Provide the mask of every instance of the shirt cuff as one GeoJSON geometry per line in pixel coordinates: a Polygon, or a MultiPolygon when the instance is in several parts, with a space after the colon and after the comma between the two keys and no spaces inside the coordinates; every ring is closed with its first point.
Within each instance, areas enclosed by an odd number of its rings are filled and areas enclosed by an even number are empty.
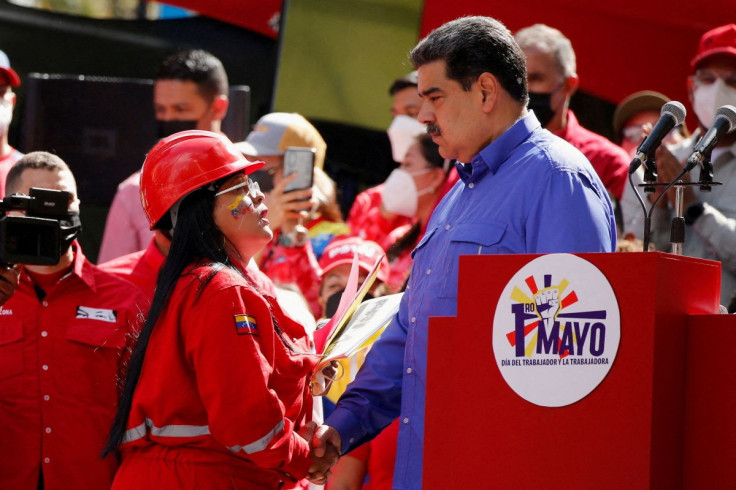
{"type": "Polygon", "coordinates": [[[294,440],[294,447],[290,462],[278,469],[287,473],[298,480],[305,478],[309,469],[312,464],[312,460],[309,443],[295,432],[293,432],[292,436],[294,440]]]}
{"type": "Polygon", "coordinates": [[[338,405],[326,420],[324,424],[332,427],[336,429],[340,435],[341,439],[341,454],[345,454],[355,447],[357,442],[359,443],[364,438],[365,434],[358,420],[351,411],[342,408],[338,405]]]}

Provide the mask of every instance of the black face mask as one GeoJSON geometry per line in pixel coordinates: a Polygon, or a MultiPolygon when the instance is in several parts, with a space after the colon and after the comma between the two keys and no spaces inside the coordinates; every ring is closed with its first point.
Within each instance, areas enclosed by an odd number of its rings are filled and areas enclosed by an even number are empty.
{"type": "Polygon", "coordinates": [[[164,138],[181,131],[197,129],[198,120],[156,120],[157,126],[157,134],[158,138],[164,138]]]}
{"type": "MultiPolygon", "coordinates": [[[[336,312],[339,305],[340,300],[344,290],[340,290],[332,294],[327,300],[325,307],[325,318],[331,318],[336,312]]],[[[373,295],[367,292],[363,299],[365,301],[373,298],[373,295]]]]}
{"type": "Polygon", "coordinates": [[[542,127],[546,127],[555,115],[555,111],[551,107],[551,97],[552,93],[543,93],[529,92],[529,98],[528,109],[533,110],[542,127]]]}
{"type": "Polygon", "coordinates": [[[60,228],[60,250],[61,254],[64,254],[81,232],[82,228],[79,212],[75,211],[69,211],[66,219],[59,220],[60,228]]]}

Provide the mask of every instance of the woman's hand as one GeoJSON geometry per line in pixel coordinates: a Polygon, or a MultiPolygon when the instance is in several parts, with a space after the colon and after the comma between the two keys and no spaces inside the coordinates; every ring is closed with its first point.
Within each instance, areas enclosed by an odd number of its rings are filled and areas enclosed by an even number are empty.
{"type": "Polygon", "coordinates": [[[297,224],[300,218],[305,218],[307,213],[315,204],[312,200],[312,188],[285,192],[284,189],[286,185],[297,178],[298,174],[292,174],[285,177],[281,177],[281,172],[277,171],[274,180],[274,186],[272,190],[266,194],[266,204],[269,210],[268,216],[271,229],[275,231],[280,229],[287,233],[291,232],[297,224]]]}

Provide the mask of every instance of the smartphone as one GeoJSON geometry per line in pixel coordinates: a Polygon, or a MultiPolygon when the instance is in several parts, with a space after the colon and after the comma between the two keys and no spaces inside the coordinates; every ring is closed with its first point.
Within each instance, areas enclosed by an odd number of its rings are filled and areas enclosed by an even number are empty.
{"type": "Polygon", "coordinates": [[[299,176],[285,187],[284,192],[311,188],[313,184],[313,177],[315,157],[315,148],[299,147],[286,147],[283,162],[283,177],[296,173],[299,176]]]}

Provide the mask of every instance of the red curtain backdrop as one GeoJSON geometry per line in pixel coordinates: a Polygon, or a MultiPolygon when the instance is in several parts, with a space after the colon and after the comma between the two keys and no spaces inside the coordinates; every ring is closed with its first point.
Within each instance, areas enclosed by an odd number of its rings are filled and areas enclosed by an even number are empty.
{"type": "Polygon", "coordinates": [[[421,27],[422,36],[447,21],[466,15],[488,15],[500,20],[512,31],[537,23],[542,23],[561,30],[571,41],[577,56],[578,73],[583,91],[615,103],[635,91],[647,89],[657,90],[689,106],[687,99],[686,79],[691,72],[689,63],[695,53],[700,35],[714,27],[736,21],[735,0],[709,0],[705,2],[677,0],[621,0],[602,2],[583,0],[529,0],[500,2],[484,0],[426,0],[421,27]]]}

